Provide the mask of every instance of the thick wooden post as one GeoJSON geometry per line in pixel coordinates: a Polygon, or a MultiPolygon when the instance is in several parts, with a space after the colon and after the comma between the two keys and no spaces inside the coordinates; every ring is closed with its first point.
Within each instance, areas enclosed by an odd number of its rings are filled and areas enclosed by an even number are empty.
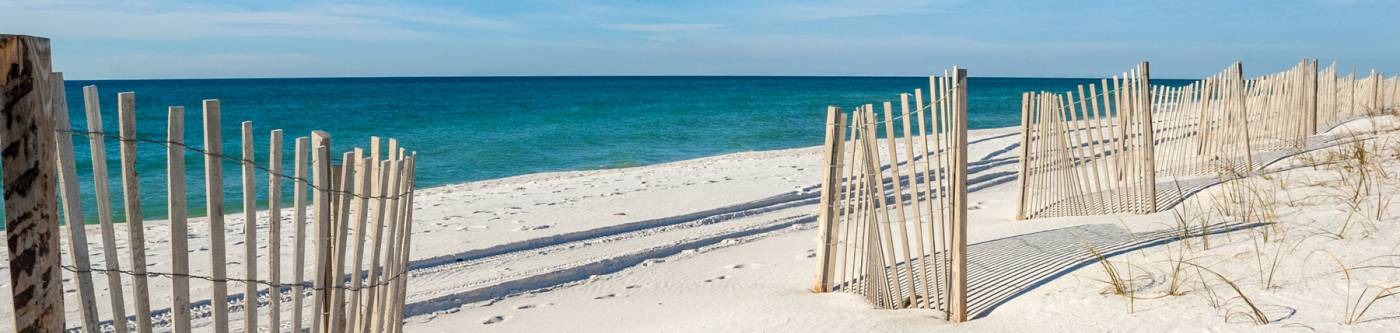
{"type": "Polygon", "coordinates": [[[839,214],[839,208],[840,201],[839,192],[841,182],[840,173],[841,169],[844,127],[844,115],[838,107],[829,106],[826,121],[826,132],[825,143],[823,147],[823,163],[819,218],[819,233],[821,241],[818,250],[818,276],[813,290],[817,292],[827,292],[832,284],[832,267],[831,258],[836,249],[836,239],[834,239],[834,232],[839,214]]]}
{"type": "Polygon", "coordinates": [[[1253,172],[1253,155],[1252,146],[1250,140],[1250,130],[1249,128],[1246,90],[1244,78],[1242,70],[1242,62],[1236,62],[1233,66],[1234,82],[1235,90],[1233,98],[1237,101],[1236,107],[1238,108],[1240,117],[1235,125],[1241,128],[1242,141],[1244,145],[1243,153],[1246,170],[1253,172]]]}
{"type": "Polygon", "coordinates": [[[1381,83],[1380,79],[1380,75],[1373,67],[1371,70],[1371,79],[1372,83],[1371,85],[1372,91],[1371,95],[1372,99],[1371,103],[1372,105],[1372,115],[1379,115],[1381,110],[1380,87],[1381,83]]]}
{"type": "Polygon", "coordinates": [[[17,332],[61,332],[64,328],[64,317],[60,262],[60,246],[56,199],[54,123],[51,102],[52,75],[49,40],[45,38],[17,35],[0,35],[0,115],[4,121],[0,139],[5,150],[0,162],[3,166],[4,218],[8,250],[14,326],[17,332]]]}
{"type": "Polygon", "coordinates": [[[954,133],[953,156],[955,160],[953,164],[954,171],[952,180],[953,210],[951,244],[951,293],[950,320],[956,322],[968,321],[967,296],[967,271],[966,267],[967,221],[967,70],[955,67],[953,71],[954,75],[953,98],[954,109],[952,113],[954,133]]]}
{"type": "Polygon", "coordinates": [[[1308,77],[1304,79],[1308,86],[1306,86],[1304,94],[1309,97],[1305,104],[1308,120],[1308,135],[1317,134],[1318,128],[1318,105],[1319,99],[1318,90],[1318,63],[1317,59],[1311,59],[1307,65],[1308,71],[1308,77]]]}
{"type": "Polygon", "coordinates": [[[1155,147],[1155,128],[1152,115],[1154,106],[1153,99],[1151,95],[1152,87],[1150,77],[1150,63],[1145,61],[1140,64],[1140,82],[1141,88],[1138,92],[1143,95],[1139,99],[1143,125],[1144,164],[1143,168],[1145,184],[1145,203],[1146,213],[1158,212],[1156,182],[1155,147]]]}

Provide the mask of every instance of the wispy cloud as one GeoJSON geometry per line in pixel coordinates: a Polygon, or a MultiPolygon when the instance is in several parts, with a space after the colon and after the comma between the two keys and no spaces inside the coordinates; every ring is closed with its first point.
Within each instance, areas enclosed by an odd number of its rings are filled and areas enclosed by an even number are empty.
{"type": "Polygon", "coordinates": [[[660,23],[658,24],[610,24],[604,25],[605,28],[624,31],[661,33],[710,30],[722,27],[724,25],[716,24],[692,23],[660,23]]]}
{"type": "Polygon", "coordinates": [[[451,12],[408,7],[371,5],[318,4],[280,9],[248,9],[219,6],[169,6],[165,9],[149,5],[123,6],[65,2],[59,3],[0,5],[0,21],[7,30],[23,33],[39,33],[55,37],[102,37],[155,40],[240,37],[247,38],[314,39],[362,41],[371,40],[422,40],[440,33],[443,28],[505,30],[515,27],[509,22],[451,12]]]}
{"type": "Polygon", "coordinates": [[[956,6],[968,2],[964,0],[877,0],[873,1],[851,0],[836,0],[834,1],[803,1],[799,2],[770,4],[761,9],[765,16],[777,20],[802,22],[849,18],[926,14],[932,12],[943,11],[950,7],[956,6]]]}

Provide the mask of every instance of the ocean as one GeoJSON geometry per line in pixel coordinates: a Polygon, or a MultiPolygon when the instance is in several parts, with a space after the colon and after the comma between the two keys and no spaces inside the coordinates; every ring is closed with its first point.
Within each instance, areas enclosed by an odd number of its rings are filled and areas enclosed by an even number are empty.
{"type": "MultiPolygon", "coordinates": [[[[631,167],[739,152],[821,145],[827,105],[837,105],[847,110],[859,104],[898,101],[898,93],[929,87],[927,77],[423,77],[405,78],[190,79],[186,80],[112,80],[64,82],[74,130],[87,130],[81,87],[97,85],[105,131],[117,132],[116,93],[136,92],[138,138],[165,140],[167,106],[185,106],[185,142],[202,147],[201,99],[221,99],[224,154],[240,156],[240,121],[253,121],[257,164],[266,165],[269,130],[284,129],[284,169],[291,173],[294,138],[321,129],[332,134],[332,147],[339,152],[358,146],[367,146],[371,135],[398,139],[401,146],[418,152],[417,179],[419,188],[543,172],[631,167]]],[[[1025,91],[1068,91],[1098,79],[1038,78],[969,78],[969,128],[1019,126],[1020,94],[1025,91]]],[[[147,219],[166,218],[166,151],[162,145],[141,142],[137,154],[143,215],[147,219]]],[[[74,137],[86,221],[96,222],[89,147],[86,135],[74,137]]],[[[204,216],[203,158],[187,151],[186,160],[190,215],[204,216]]],[[[116,221],[123,220],[118,140],[109,136],[105,144],[116,221]]],[[[226,212],[241,211],[241,172],[236,162],[224,163],[226,212]]],[[[267,175],[258,171],[258,198],[267,197],[267,175]]],[[[1186,80],[1154,80],[1154,84],[1184,85],[1186,80]]]]}

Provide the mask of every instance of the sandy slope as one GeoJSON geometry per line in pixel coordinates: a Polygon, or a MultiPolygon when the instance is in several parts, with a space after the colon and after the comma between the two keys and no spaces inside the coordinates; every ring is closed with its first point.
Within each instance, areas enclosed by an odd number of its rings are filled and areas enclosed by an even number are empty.
{"type": "MultiPolygon", "coordinates": [[[[842,293],[818,294],[807,292],[815,267],[815,231],[809,223],[709,246],[555,288],[470,304],[410,318],[409,329],[429,332],[484,331],[530,332],[549,331],[605,332],[740,331],[819,332],[960,330],[966,331],[1388,331],[1400,323],[1399,301],[1384,298],[1348,325],[1347,304],[1370,301],[1382,286],[1400,285],[1400,233],[1395,229],[1397,208],[1382,203],[1380,219],[1373,218],[1377,203],[1386,202],[1400,183],[1397,177],[1375,181],[1376,192],[1353,203],[1373,216],[1354,216],[1347,231],[1337,236],[1352,203],[1334,194],[1348,184],[1341,175],[1354,174],[1337,164],[1311,169],[1310,162],[1351,148],[1344,146],[1314,151],[1311,158],[1292,158],[1275,163],[1263,177],[1206,189],[1167,212],[1142,216],[1124,215],[1009,222],[1013,184],[974,186],[970,258],[974,321],[955,325],[941,321],[938,314],[914,310],[874,310],[858,297],[842,293]],[[1278,203],[1271,209],[1257,201],[1248,204],[1276,216],[1267,226],[1241,220],[1248,214],[1223,215],[1219,210],[1231,205],[1226,192],[1241,191],[1278,203]],[[1110,260],[1132,284],[1133,299],[1108,292],[1107,275],[1084,245],[1118,254],[1110,260]],[[1176,241],[1175,214],[1209,220],[1208,248],[1197,233],[1185,242],[1176,241]],[[1261,327],[1251,322],[1249,306],[1225,281],[1234,282],[1270,322],[1261,327]],[[1180,280],[1179,295],[1169,295],[1173,257],[1187,259],[1176,272],[1180,280]],[[1350,284],[1332,256],[1351,269],[1350,284]]],[[[1389,134],[1366,142],[1377,143],[1387,162],[1380,165],[1390,173],[1400,172],[1400,135],[1389,134]]],[[[1007,140],[993,139],[973,147],[983,165],[1006,158],[1007,140]]],[[[973,179],[990,177],[1008,166],[995,166],[975,172],[973,179]]],[[[1367,133],[1369,123],[1350,123],[1347,128],[1367,133]]]]}
{"type": "MultiPolygon", "coordinates": [[[[1243,303],[1235,299],[1213,309],[1193,269],[1185,297],[1162,297],[1168,250],[1179,251],[1178,243],[1160,244],[1174,224],[1171,213],[1010,222],[1015,190],[1015,129],[974,130],[970,139],[971,259],[974,314],[983,317],[967,324],[949,325],[927,311],[874,311],[859,298],[841,293],[815,294],[806,291],[813,276],[818,147],[745,153],[627,169],[539,174],[421,190],[417,206],[409,305],[409,331],[834,331],[968,329],[999,331],[1015,329],[1196,330],[1220,325],[1225,331],[1257,328],[1240,315],[1243,303]],[[1103,294],[1105,276],[1099,266],[1088,265],[1084,244],[1128,253],[1113,261],[1131,260],[1138,294],[1131,314],[1125,297],[1103,294]]],[[[1375,329],[1398,324],[1395,319],[1375,320],[1352,326],[1341,326],[1343,282],[1329,256],[1309,255],[1316,249],[1332,249],[1347,265],[1386,263],[1364,260],[1397,251],[1393,219],[1375,223],[1366,237],[1351,235],[1342,241],[1307,235],[1317,224],[1346,215],[1336,210],[1340,204],[1318,197],[1330,186],[1317,180],[1315,186],[1287,182],[1279,195],[1318,201],[1279,208],[1280,225],[1298,225],[1280,262],[1274,289],[1260,290],[1249,230],[1211,236],[1212,248],[1188,253],[1193,260],[1236,280],[1277,321],[1265,331],[1306,326],[1327,330],[1375,329]]],[[[168,271],[167,225],[152,221],[146,230],[152,271],[168,271]]],[[[202,221],[192,221],[192,260],[196,274],[207,274],[207,231],[202,221]]],[[[241,220],[235,217],[227,224],[231,271],[241,275],[241,220]]],[[[169,280],[151,278],[154,309],[169,308],[169,280]]],[[[1210,216],[1212,189],[1178,208],[1210,216]]],[[[1336,171],[1295,170],[1277,173],[1277,179],[1320,179],[1336,171]]],[[[1395,283],[1394,271],[1375,269],[1354,273],[1376,283],[1395,283]]],[[[1381,301],[1366,318],[1397,316],[1395,300],[1381,301]]],[[[105,277],[95,276],[103,318],[109,320],[105,277]]],[[[1217,280],[1205,275],[1209,287],[1224,300],[1234,294],[1217,280]]],[[[207,305],[209,284],[195,282],[193,293],[207,305]]],[[[283,249],[290,249],[291,225],[284,224],[283,249]]],[[[89,240],[99,249],[97,228],[89,228],[89,240]]],[[[2,304],[0,317],[9,317],[9,304],[2,304]]],[[[69,306],[70,322],[76,322],[76,307],[69,306]]],[[[243,286],[231,283],[230,292],[239,293],[243,286]]],[[[265,220],[258,231],[266,236],[265,220]]]]}

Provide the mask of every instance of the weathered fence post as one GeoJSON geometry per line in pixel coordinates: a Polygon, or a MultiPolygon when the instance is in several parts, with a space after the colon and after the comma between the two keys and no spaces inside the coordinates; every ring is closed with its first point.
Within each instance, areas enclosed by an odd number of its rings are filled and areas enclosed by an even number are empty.
{"type": "Polygon", "coordinates": [[[1371,95],[1372,99],[1371,103],[1372,105],[1372,116],[1380,114],[1381,109],[1380,88],[1381,83],[1380,78],[1380,74],[1373,67],[1371,71],[1372,91],[1371,95]]]}
{"type": "Polygon", "coordinates": [[[1244,159],[1246,170],[1253,171],[1253,151],[1250,139],[1250,134],[1248,118],[1248,111],[1246,101],[1246,83],[1243,75],[1242,66],[1242,62],[1236,62],[1233,66],[1233,70],[1235,87],[1234,98],[1237,102],[1237,106],[1240,115],[1239,126],[1241,126],[1241,130],[1244,147],[1244,159]]]}
{"type": "Polygon", "coordinates": [[[967,293],[966,247],[967,243],[967,101],[967,69],[954,67],[953,100],[954,109],[952,113],[954,133],[953,176],[953,210],[951,244],[951,313],[950,319],[954,322],[963,322],[968,320],[967,293]]]}
{"type": "Polygon", "coordinates": [[[63,77],[61,73],[54,73],[51,82],[51,96],[55,128],[54,136],[57,147],[58,178],[61,189],[59,195],[63,203],[64,222],[69,229],[68,243],[78,289],[79,310],[82,317],[82,332],[100,333],[99,319],[93,283],[85,227],[74,154],[72,132],[67,110],[66,95],[63,90],[63,77]]]}
{"type": "Polygon", "coordinates": [[[1150,63],[1144,60],[1140,65],[1140,86],[1139,93],[1143,95],[1140,99],[1144,128],[1144,169],[1146,184],[1146,213],[1158,212],[1156,181],[1155,144],[1155,128],[1152,115],[1154,106],[1153,99],[1151,95],[1152,87],[1150,77],[1150,63]]]}
{"type": "Polygon", "coordinates": [[[1306,67],[1309,68],[1308,76],[1305,80],[1308,85],[1307,89],[1304,93],[1309,99],[1304,106],[1307,108],[1308,130],[1309,135],[1317,134],[1318,128],[1318,105],[1319,101],[1318,72],[1318,59],[1311,59],[1306,67]]]}
{"type": "Polygon", "coordinates": [[[1020,149],[1018,149],[1018,175],[1017,180],[1018,188],[1017,203],[1014,220],[1019,221],[1026,219],[1026,206],[1028,198],[1028,193],[1027,189],[1029,174],[1029,162],[1030,126],[1035,125],[1029,122],[1031,114],[1030,103],[1034,95],[1030,93],[1022,93],[1020,137],[1020,149]]]}
{"type": "Polygon", "coordinates": [[[51,69],[49,40],[45,38],[19,35],[0,35],[0,115],[4,121],[4,132],[0,132],[0,142],[6,150],[0,162],[3,166],[4,213],[14,314],[13,323],[17,332],[61,332],[64,328],[64,315],[62,294],[59,229],[56,204],[54,123],[51,102],[51,69]]]}
{"type": "Polygon", "coordinates": [[[826,121],[826,136],[823,148],[823,170],[819,217],[819,233],[821,241],[818,251],[819,275],[813,290],[817,292],[827,292],[832,284],[832,268],[831,255],[836,251],[836,241],[833,236],[839,214],[838,205],[840,201],[839,190],[841,182],[840,173],[841,169],[844,127],[845,116],[838,107],[829,106],[826,121]]]}
{"type": "Polygon", "coordinates": [[[206,187],[206,208],[209,224],[211,249],[210,253],[213,284],[211,302],[214,321],[214,333],[225,333],[229,331],[226,254],[223,199],[222,152],[221,130],[220,125],[221,109],[219,100],[207,99],[202,101],[203,111],[204,142],[206,153],[204,157],[206,187]]]}

